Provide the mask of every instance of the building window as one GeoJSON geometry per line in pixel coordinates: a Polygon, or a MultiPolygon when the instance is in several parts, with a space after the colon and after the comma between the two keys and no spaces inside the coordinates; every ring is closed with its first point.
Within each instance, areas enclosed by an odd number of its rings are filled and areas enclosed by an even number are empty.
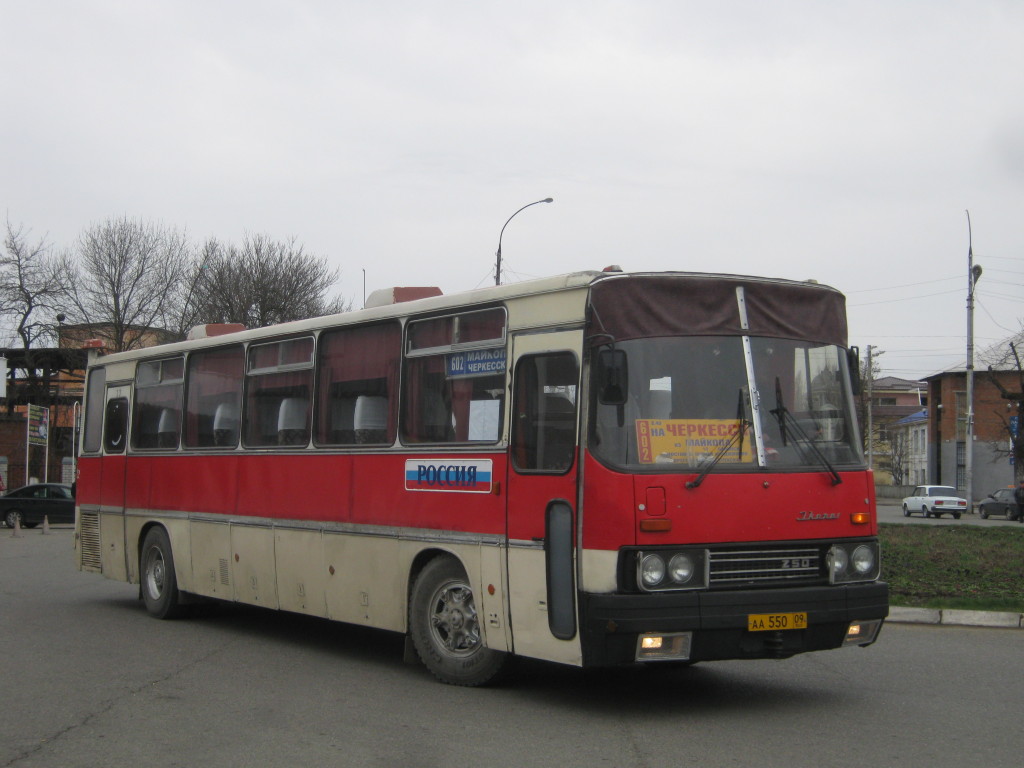
{"type": "Polygon", "coordinates": [[[955,396],[956,430],[956,439],[960,441],[966,440],[967,428],[967,404],[965,391],[956,391],[955,396]]]}

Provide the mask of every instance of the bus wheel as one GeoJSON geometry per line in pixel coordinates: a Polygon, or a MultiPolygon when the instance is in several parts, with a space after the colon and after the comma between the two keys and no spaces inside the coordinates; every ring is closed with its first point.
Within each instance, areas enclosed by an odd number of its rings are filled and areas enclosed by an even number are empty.
{"type": "Polygon", "coordinates": [[[177,587],[172,550],[166,531],[162,527],[156,526],[148,531],[145,537],[140,557],[141,591],[147,610],[152,616],[162,619],[173,619],[183,614],[184,609],[180,602],[180,595],[177,587]]]}
{"type": "Polygon", "coordinates": [[[480,686],[492,681],[501,671],[508,659],[507,654],[484,647],[474,597],[468,580],[458,562],[448,557],[441,557],[428,562],[416,580],[411,594],[409,624],[412,641],[421,660],[435,677],[446,683],[467,686],[480,686]]]}

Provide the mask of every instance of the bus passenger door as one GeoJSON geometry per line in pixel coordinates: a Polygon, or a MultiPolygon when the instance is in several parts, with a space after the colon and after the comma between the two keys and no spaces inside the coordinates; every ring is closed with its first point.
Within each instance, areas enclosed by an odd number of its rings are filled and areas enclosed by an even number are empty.
{"type": "Polygon", "coordinates": [[[100,527],[101,559],[103,572],[107,577],[119,580],[127,580],[127,566],[125,550],[125,518],[126,468],[128,435],[130,386],[107,386],[103,422],[102,451],[100,482],[100,527]]]}
{"type": "Polygon", "coordinates": [[[581,332],[518,334],[513,339],[512,421],[510,431],[510,465],[507,483],[508,585],[510,617],[516,654],[575,664],[582,662],[577,627],[575,559],[578,449],[577,451],[579,362],[576,350],[581,346],[581,332]]]}

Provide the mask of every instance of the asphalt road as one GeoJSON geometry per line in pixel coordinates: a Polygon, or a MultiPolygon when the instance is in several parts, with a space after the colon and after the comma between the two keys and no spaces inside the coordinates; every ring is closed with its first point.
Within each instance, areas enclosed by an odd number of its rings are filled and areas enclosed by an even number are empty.
{"type": "Polygon", "coordinates": [[[149,618],[136,598],[137,588],[72,569],[72,530],[57,527],[47,536],[28,530],[18,540],[0,532],[0,767],[217,766],[398,766],[416,768],[465,766],[662,767],[679,765],[844,768],[851,766],[1019,766],[1024,749],[1022,670],[1024,631],[888,624],[874,647],[811,654],[784,661],[725,662],[682,668],[590,672],[526,661],[513,679],[494,689],[461,689],[438,684],[421,668],[402,663],[402,641],[397,635],[242,607],[214,607],[189,620],[162,622],[149,618]]]}

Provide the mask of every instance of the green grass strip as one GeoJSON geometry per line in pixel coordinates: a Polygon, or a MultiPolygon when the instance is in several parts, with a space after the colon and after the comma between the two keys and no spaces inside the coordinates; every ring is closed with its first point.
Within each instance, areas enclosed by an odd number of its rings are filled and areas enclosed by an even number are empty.
{"type": "Polygon", "coordinates": [[[895,606],[1024,612],[1024,525],[987,528],[966,525],[880,524],[879,534],[882,550],[882,578],[890,584],[890,603],[895,606]]]}

